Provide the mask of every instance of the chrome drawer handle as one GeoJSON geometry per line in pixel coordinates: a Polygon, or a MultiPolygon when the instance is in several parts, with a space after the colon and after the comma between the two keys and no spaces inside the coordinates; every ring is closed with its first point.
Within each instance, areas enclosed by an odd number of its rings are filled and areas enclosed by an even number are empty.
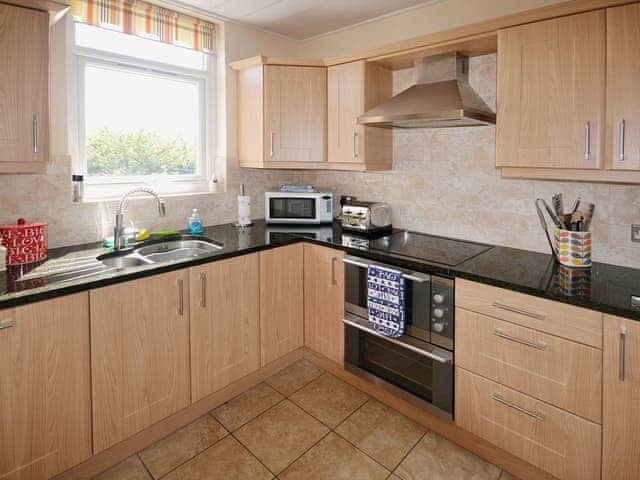
{"type": "Polygon", "coordinates": [[[353,157],[355,158],[359,157],[357,146],[358,140],[358,132],[354,132],[353,135],[353,157]]]}
{"type": "Polygon", "coordinates": [[[625,362],[626,358],[626,332],[627,334],[626,328],[623,327],[620,331],[619,344],[619,381],[625,381],[625,372],[626,366],[625,362]]]}
{"type": "Polygon", "coordinates": [[[590,136],[591,138],[590,125],[590,121],[585,122],[585,148],[584,159],[586,160],[590,160],[591,155],[590,146],[591,148],[590,136]]]}
{"type": "Polygon", "coordinates": [[[496,301],[492,305],[497,308],[503,309],[504,310],[533,318],[539,320],[545,320],[545,316],[541,314],[527,311],[522,309],[504,304],[500,302],[496,301]]]}
{"type": "Polygon", "coordinates": [[[275,132],[271,131],[273,132],[270,132],[270,157],[273,157],[274,155],[274,138],[275,132]]]}
{"type": "Polygon", "coordinates": [[[179,278],[178,283],[178,292],[179,296],[178,309],[178,314],[183,317],[184,311],[184,289],[183,280],[179,278]]]}
{"type": "Polygon", "coordinates": [[[541,414],[533,412],[517,405],[505,399],[499,394],[493,394],[492,399],[502,404],[519,412],[527,415],[537,420],[542,421],[545,419],[545,416],[541,414]]]}
{"type": "Polygon", "coordinates": [[[626,123],[624,119],[623,118],[620,122],[619,148],[619,161],[624,161],[625,159],[625,131],[626,123]]]}
{"type": "Polygon", "coordinates": [[[495,330],[494,335],[503,339],[511,341],[520,344],[533,348],[543,351],[546,350],[546,344],[542,342],[536,343],[538,342],[533,342],[511,336],[499,330],[495,330]]]}
{"type": "Polygon", "coordinates": [[[10,328],[14,326],[15,324],[14,320],[12,319],[11,319],[1,322],[0,323],[0,330],[2,330],[10,328]]]}
{"type": "Polygon", "coordinates": [[[207,283],[206,274],[202,273],[200,274],[201,284],[201,301],[200,303],[202,308],[206,308],[206,289],[207,283]]]}
{"type": "Polygon", "coordinates": [[[336,269],[337,258],[332,256],[331,262],[331,284],[335,286],[336,284],[337,286],[336,269]]]}
{"type": "Polygon", "coordinates": [[[39,119],[38,115],[34,115],[33,118],[33,150],[34,154],[38,154],[39,152],[39,119]]]}

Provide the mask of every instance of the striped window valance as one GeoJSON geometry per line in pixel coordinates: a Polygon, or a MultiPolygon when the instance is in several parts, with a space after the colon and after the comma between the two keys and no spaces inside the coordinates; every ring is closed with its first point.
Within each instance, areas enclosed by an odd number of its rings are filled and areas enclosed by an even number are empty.
{"type": "Polygon", "coordinates": [[[71,0],[70,12],[76,21],[82,22],[87,24],[116,30],[126,33],[156,40],[162,42],[204,52],[212,52],[214,48],[215,24],[204,20],[140,0],[71,0]]]}

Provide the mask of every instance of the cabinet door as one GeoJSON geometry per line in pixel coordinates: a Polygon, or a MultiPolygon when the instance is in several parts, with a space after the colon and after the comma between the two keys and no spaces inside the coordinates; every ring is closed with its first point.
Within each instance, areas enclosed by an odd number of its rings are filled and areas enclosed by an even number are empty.
{"type": "Polygon", "coordinates": [[[296,244],[266,251],[260,253],[260,349],[262,366],[302,346],[304,342],[304,330],[303,283],[304,279],[303,268],[303,244],[296,244]]]}
{"type": "Polygon", "coordinates": [[[640,478],[640,384],[640,323],[607,315],[605,319],[604,348],[603,387],[603,480],[634,480],[640,478]]]}
{"type": "Polygon", "coordinates": [[[191,373],[192,401],[196,401],[226,386],[260,367],[259,276],[259,266],[258,253],[216,262],[190,269],[190,307],[191,373]]]}
{"type": "Polygon", "coordinates": [[[344,330],[342,321],[344,313],[344,266],[342,260],[345,254],[338,250],[312,245],[304,244],[304,293],[305,345],[337,363],[342,364],[344,359],[344,330]]]}
{"type": "Polygon", "coordinates": [[[640,4],[636,3],[629,5],[607,9],[607,117],[606,150],[607,165],[615,169],[623,169],[640,170],[640,91],[638,87],[640,80],[640,4]]]}
{"type": "Polygon", "coordinates": [[[265,162],[326,162],[327,73],[325,67],[306,67],[265,65],[264,70],[264,110],[265,126],[264,130],[265,162]]]}
{"type": "Polygon", "coordinates": [[[21,307],[0,311],[0,478],[4,480],[45,480],[89,458],[91,454],[91,416],[89,332],[89,304],[86,292],[21,307]]]}
{"type": "Polygon", "coordinates": [[[190,399],[188,273],[183,270],[101,288],[90,292],[94,454],[99,452],[189,405],[190,399]]]}
{"type": "Polygon", "coordinates": [[[587,13],[519,26],[500,31],[498,37],[498,72],[497,167],[535,167],[575,169],[601,169],[604,127],[605,75],[605,12],[600,10],[587,13]]]}
{"type": "Polygon", "coordinates": [[[339,65],[328,68],[328,158],[330,162],[343,163],[362,162],[362,135],[365,128],[357,123],[357,116],[364,114],[365,61],[358,61],[339,65]]]}
{"type": "Polygon", "coordinates": [[[29,9],[0,4],[0,63],[2,70],[0,77],[0,173],[33,173],[42,171],[47,157],[48,143],[47,123],[48,117],[48,51],[49,17],[48,13],[29,9]]]}

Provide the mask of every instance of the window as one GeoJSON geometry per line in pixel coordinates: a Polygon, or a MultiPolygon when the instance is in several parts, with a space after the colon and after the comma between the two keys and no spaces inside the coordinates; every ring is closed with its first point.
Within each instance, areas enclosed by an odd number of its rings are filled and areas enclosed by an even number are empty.
{"type": "Polygon", "coordinates": [[[88,199],[116,197],[137,185],[150,185],[161,193],[208,192],[213,175],[214,127],[214,56],[210,53],[141,36],[121,33],[116,26],[97,26],[72,22],[73,62],[77,71],[75,91],[71,98],[77,99],[77,150],[74,163],[75,171],[84,173],[88,199]]]}

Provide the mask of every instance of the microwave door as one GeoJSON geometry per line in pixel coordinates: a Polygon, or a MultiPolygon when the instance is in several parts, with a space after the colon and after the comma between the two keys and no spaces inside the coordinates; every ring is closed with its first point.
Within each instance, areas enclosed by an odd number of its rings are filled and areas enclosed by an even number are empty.
{"type": "Polygon", "coordinates": [[[316,202],[315,198],[297,198],[278,197],[269,199],[269,204],[270,218],[274,220],[306,220],[313,221],[316,217],[316,202]]]}

